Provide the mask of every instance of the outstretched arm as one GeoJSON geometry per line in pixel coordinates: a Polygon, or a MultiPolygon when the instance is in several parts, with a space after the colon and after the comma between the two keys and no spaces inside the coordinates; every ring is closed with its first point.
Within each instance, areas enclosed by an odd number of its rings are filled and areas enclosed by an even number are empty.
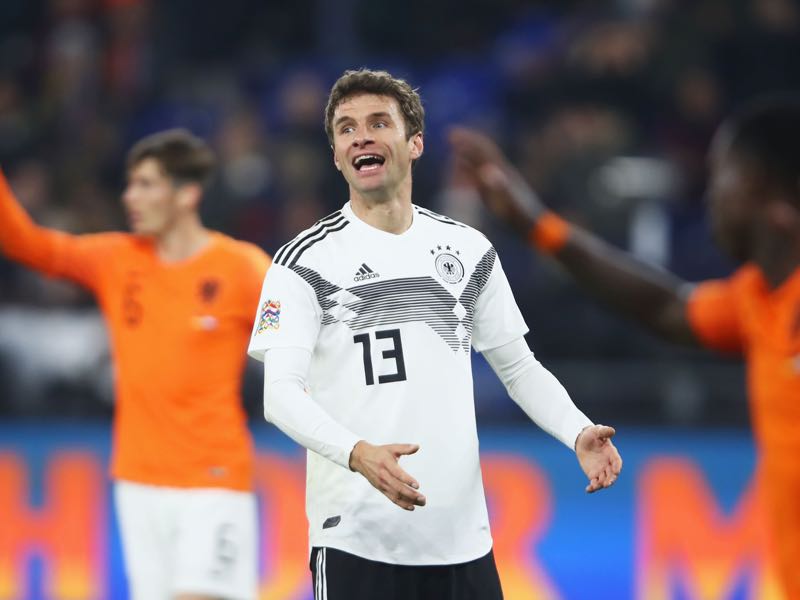
{"type": "Polygon", "coordinates": [[[108,252],[102,236],[76,236],[42,227],[34,223],[17,200],[1,169],[0,172],[0,252],[9,259],[51,276],[68,278],[91,288],[103,261],[107,259],[108,252]]]}
{"type": "Polygon", "coordinates": [[[522,337],[507,344],[483,352],[485,357],[506,388],[510,396],[539,427],[558,439],[568,447],[575,450],[580,466],[589,480],[586,491],[590,493],[608,487],[614,483],[622,468],[622,460],[610,439],[615,433],[613,428],[593,424],[575,405],[562,385],[533,355],[522,337]]]}
{"type": "Polygon", "coordinates": [[[479,132],[459,126],[451,131],[450,138],[457,166],[472,181],[489,210],[508,225],[520,236],[550,255],[567,270],[580,285],[601,302],[632,318],[663,338],[676,342],[693,345],[698,344],[687,319],[686,305],[691,287],[675,276],[641,262],[590,233],[568,224],[546,209],[534,192],[493,141],[479,132]]]}

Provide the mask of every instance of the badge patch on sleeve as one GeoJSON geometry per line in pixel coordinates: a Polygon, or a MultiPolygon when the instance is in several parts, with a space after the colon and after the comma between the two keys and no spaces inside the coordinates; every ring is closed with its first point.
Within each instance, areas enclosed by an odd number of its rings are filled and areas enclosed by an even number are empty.
{"type": "Polygon", "coordinates": [[[280,325],[280,319],[281,305],[280,301],[267,299],[262,305],[258,324],[256,334],[260,334],[271,329],[278,330],[280,325]]]}

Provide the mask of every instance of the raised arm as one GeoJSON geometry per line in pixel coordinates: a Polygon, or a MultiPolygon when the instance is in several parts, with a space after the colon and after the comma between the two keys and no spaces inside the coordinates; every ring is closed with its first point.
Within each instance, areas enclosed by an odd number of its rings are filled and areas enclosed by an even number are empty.
{"type": "Polygon", "coordinates": [[[0,169],[0,252],[9,259],[51,276],[68,278],[91,288],[96,279],[98,269],[102,263],[103,257],[108,257],[110,234],[76,236],[39,226],[30,217],[17,200],[2,171],[0,169]]]}
{"type": "Polygon", "coordinates": [[[17,200],[6,179],[4,173],[0,170],[0,249],[7,258],[24,264],[32,268],[45,270],[54,263],[54,250],[55,242],[51,240],[48,230],[35,224],[17,200]]]}
{"type": "Polygon", "coordinates": [[[518,171],[510,163],[493,141],[477,131],[460,127],[451,131],[450,139],[457,167],[472,181],[489,210],[508,225],[521,237],[556,260],[578,283],[599,301],[633,319],[663,338],[683,344],[696,345],[697,341],[690,327],[686,306],[691,287],[675,276],[637,260],[629,254],[614,247],[588,232],[567,223],[546,208],[518,171]]]}

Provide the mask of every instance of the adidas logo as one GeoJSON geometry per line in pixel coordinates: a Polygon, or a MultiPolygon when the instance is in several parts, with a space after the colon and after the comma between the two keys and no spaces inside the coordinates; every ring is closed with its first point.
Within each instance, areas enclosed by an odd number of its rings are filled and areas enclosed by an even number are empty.
{"type": "Polygon", "coordinates": [[[375,278],[380,277],[380,274],[373,271],[366,263],[362,263],[355,275],[354,281],[358,282],[375,278]]]}

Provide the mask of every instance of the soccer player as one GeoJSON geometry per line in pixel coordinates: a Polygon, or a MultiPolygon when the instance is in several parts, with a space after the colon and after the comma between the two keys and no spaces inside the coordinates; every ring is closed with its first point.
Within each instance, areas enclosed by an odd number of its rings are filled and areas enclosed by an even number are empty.
{"type": "Polygon", "coordinates": [[[800,96],[782,96],[756,100],[728,118],[720,127],[711,146],[709,196],[711,220],[718,244],[743,265],[729,278],[691,286],[670,274],[641,263],[548,211],[492,141],[471,129],[454,129],[451,140],[458,162],[471,174],[488,207],[543,253],[550,255],[593,295],[663,337],[673,341],[743,354],[747,363],[750,404],[760,459],[760,467],[778,565],[788,598],[800,598],[800,460],[800,285],[800,96]]]}
{"type": "Polygon", "coordinates": [[[128,153],[128,183],[122,198],[133,232],[74,236],[36,226],[18,204],[4,177],[0,173],[0,249],[6,256],[42,273],[75,281],[93,292],[107,321],[116,371],[116,399],[111,470],[127,575],[133,600],[255,599],[257,583],[257,522],[253,483],[253,449],[239,392],[252,320],[252,307],[259,297],[259,283],[271,260],[259,248],[204,228],[197,211],[216,159],[204,141],[183,130],[170,130],[141,139],[128,153]]]}
{"type": "Polygon", "coordinates": [[[405,82],[382,71],[346,71],[331,90],[324,120],[335,164],[349,185],[349,202],[280,249],[266,278],[250,346],[251,355],[265,361],[265,417],[308,449],[307,512],[310,530],[311,560],[316,600],[372,600],[379,598],[490,600],[503,597],[494,561],[480,470],[471,377],[470,348],[482,352],[514,398],[534,421],[576,453],[591,492],[610,486],[621,470],[621,459],[611,441],[613,428],[593,424],[576,408],[559,382],[534,358],[523,337],[527,330],[492,244],[477,231],[412,203],[412,165],[423,154],[423,111],[418,94],[405,82]]]}

